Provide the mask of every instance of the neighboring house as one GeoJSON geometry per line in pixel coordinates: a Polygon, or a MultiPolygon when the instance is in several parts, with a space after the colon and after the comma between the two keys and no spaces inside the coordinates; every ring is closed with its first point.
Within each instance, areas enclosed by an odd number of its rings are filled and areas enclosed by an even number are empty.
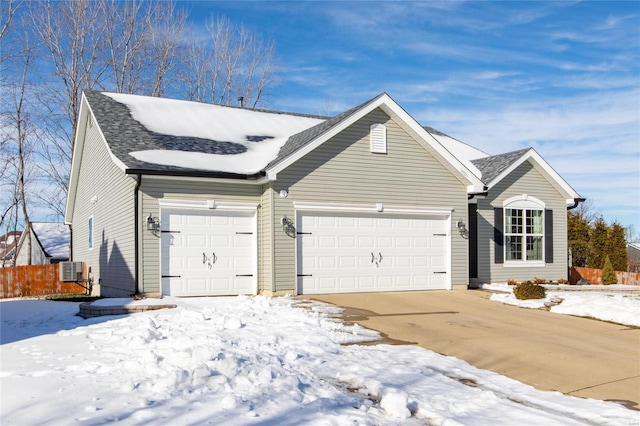
{"type": "Polygon", "coordinates": [[[566,277],[566,209],[577,204],[581,197],[531,149],[493,157],[443,134],[420,125],[385,93],[332,118],[255,110],[157,98],[88,91],[82,95],[65,219],[72,227],[73,260],[86,262],[102,295],[113,297],[145,292],[179,296],[251,294],[318,293],[446,289],[478,282],[539,277],[554,279],[566,277]]]}
{"type": "Polygon", "coordinates": [[[69,226],[63,223],[35,222],[29,222],[25,228],[17,245],[15,257],[15,266],[31,265],[53,264],[69,260],[70,254],[70,242],[71,238],[69,226]],[[29,264],[29,249],[31,252],[31,261],[29,264]],[[31,245],[29,245],[29,233],[31,237],[31,245]]]}
{"type": "Polygon", "coordinates": [[[10,267],[14,265],[14,260],[15,250],[17,246],[18,241],[23,231],[10,231],[0,237],[0,267],[10,267]]]}
{"type": "Polygon", "coordinates": [[[637,273],[640,272],[640,242],[636,242],[627,244],[628,264],[628,271],[637,273]]]}

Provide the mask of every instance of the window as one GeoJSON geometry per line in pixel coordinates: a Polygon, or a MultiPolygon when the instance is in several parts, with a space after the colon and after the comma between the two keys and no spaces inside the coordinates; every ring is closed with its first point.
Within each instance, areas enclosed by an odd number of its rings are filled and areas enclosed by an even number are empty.
{"type": "Polygon", "coordinates": [[[93,217],[89,217],[88,222],[88,248],[91,249],[93,248],[93,217]]]}
{"type": "Polygon", "coordinates": [[[380,153],[387,154],[387,147],[386,126],[379,123],[377,123],[370,126],[370,149],[372,153],[380,153]]]}
{"type": "Polygon", "coordinates": [[[543,202],[535,198],[524,195],[511,198],[504,202],[504,259],[506,263],[532,265],[536,263],[543,264],[545,260],[545,206],[543,202]]]}
{"type": "Polygon", "coordinates": [[[506,261],[543,261],[544,219],[544,210],[535,209],[523,209],[505,208],[505,257],[506,261]]]}

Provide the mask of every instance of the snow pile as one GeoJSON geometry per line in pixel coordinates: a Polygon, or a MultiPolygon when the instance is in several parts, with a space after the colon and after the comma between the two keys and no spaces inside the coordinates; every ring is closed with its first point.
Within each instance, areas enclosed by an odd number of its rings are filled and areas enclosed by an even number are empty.
{"type": "Polygon", "coordinates": [[[0,301],[2,320],[1,409],[3,425],[47,424],[173,424],[383,425],[408,424],[542,424],[547,425],[598,424],[627,424],[637,419],[635,413],[613,403],[569,397],[556,392],[543,392],[495,373],[475,368],[462,361],[413,346],[340,345],[380,338],[376,333],[357,326],[347,326],[331,317],[335,307],[286,298],[240,297],[230,298],[164,299],[179,307],[125,316],[93,318],[85,321],[73,315],[77,310],[77,303],[25,300],[0,301]]]}
{"type": "Polygon", "coordinates": [[[131,152],[130,155],[141,161],[156,164],[230,173],[253,174],[262,170],[277,157],[279,150],[291,136],[325,121],[321,119],[281,113],[273,113],[195,102],[113,93],[103,93],[116,101],[126,105],[134,118],[150,131],[171,136],[201,138],[203,142],[214,141],[240,145],[243,152],[235,154],[218,154],[173,150],[148,150],[131,152]]]}
{"type": "MultiPolygon", "coordinates": [[[[546,297],[542,299],[519,300],[512,294],[512,287],[505,284],[482,285],[483,288],[502,292],[491,295],[491,300],[526,308],[537,309],[544,307],[546,302],[550,302],[552,298],[557,297],[563,299],[561,303],[550,308],[550,312],[585,317],[589,317],[631,326],[640,326],[640,294],[607,293],[605,288],[600,291],[546,291],[546,297]]],[[[606,286],[612,288],[639,288],[636,286],[617,286],[606,286]]]]}
{"type": "Polygon", "coordinates": [[[45,252],[51,257],[57,259],[69,259],[70,241],[70,230],[69,226],[63,223],[32,222],[30,225],[41,244],[45,252]]]}

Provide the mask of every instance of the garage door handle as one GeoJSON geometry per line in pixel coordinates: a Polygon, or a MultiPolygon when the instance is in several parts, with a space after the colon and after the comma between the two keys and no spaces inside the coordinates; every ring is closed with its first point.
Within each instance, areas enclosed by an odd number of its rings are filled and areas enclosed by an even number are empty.
{"type": "Polygon", "coordinates": [[[207,260],[207,257],[205,253],[203,251],[203,262],[201,263],[205,264],[207,260]]]}
{"type": "Polygon", "coordinates": [[[444,271],[435,271],[432,273],[437,274],[445,274],[448,272],[444,271]]]}
{"type": "Polygon", "coordinates": [[[378,262],[381,263],[383,259],[383,257],[381,253],[379,251],[379,257],[378,262]]]}
{"type": "Polygon", "coordinates": [[[217,257],[214,251],[212,254],[212,263],[215,264],[217,260],[217,257]]]}
{"type": "Polygon", "coordinates": [[[374,263],[375,261],[375,256],[373,252],[371,252],[371,263],[374,263]]]}

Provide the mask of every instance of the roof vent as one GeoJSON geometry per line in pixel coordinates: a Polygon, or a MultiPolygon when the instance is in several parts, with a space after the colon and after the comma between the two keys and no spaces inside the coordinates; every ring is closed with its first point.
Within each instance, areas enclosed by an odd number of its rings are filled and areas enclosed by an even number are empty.
{"type": "Polygon", "coordinates": [[[245,97],[242,96],[238,97],[238,99],[239,107],[242,108],[244,107],[244,98],[245,97]]]}
{"type": "Polygon", "coordinates": [[[387,147],[386,126],[380,123],[376,123],[370,126],[370,149],[372,153],[387,153],[387,147]]]}

